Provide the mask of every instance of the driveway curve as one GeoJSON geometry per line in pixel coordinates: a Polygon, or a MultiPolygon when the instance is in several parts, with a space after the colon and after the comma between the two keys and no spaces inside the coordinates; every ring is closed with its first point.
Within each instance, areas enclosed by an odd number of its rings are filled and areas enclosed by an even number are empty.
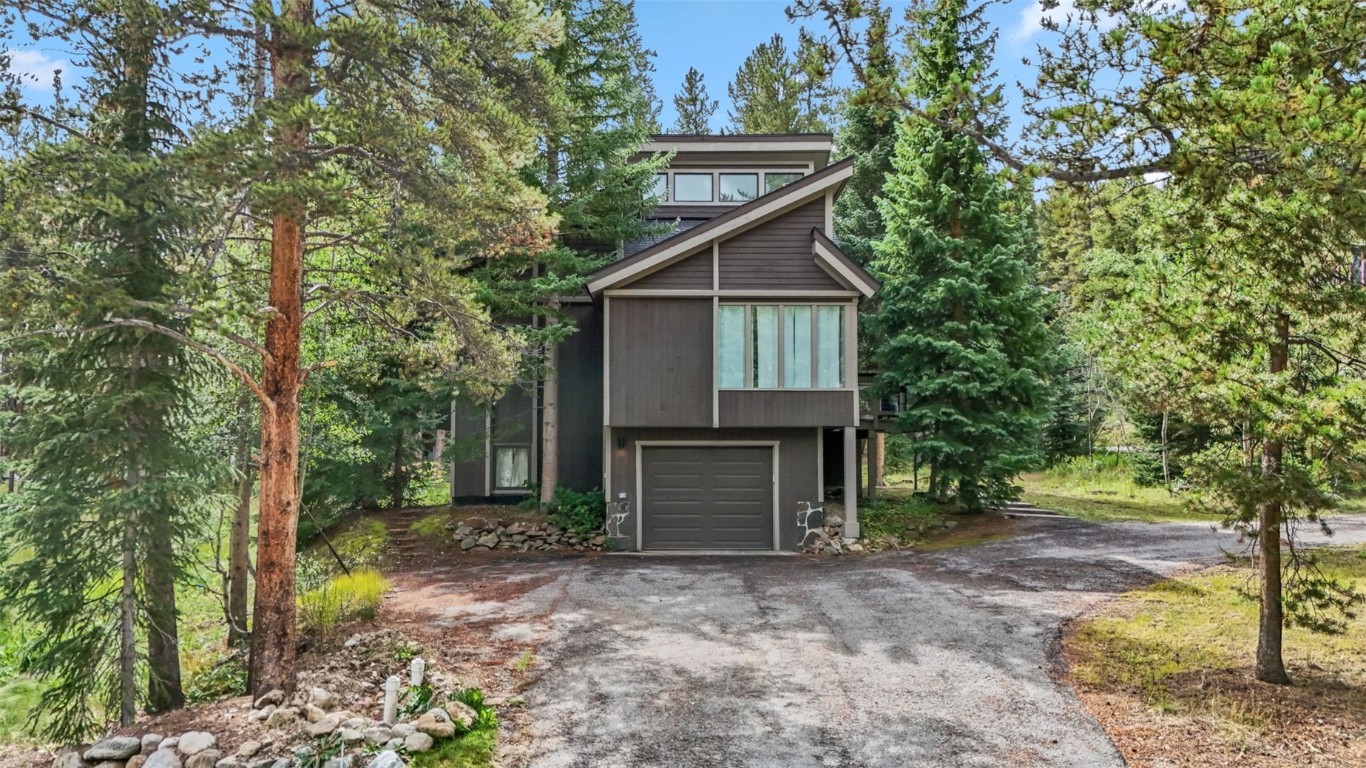
{"type": "MultiPolygon", "coordinates": [[[[934,554],[902,553],[832,559],[791,556],[609,556],[537,563],[548,582],[527,597],[522,612],[544,618],[535,681],[526,694],[532,731],[512,762],[532,768],[712,768],[904,768],[908,766],[1123,766],[1122,758],[1068,686],[1059,680],[1059,641],[1062,624],[1107,598],[1191,567],[1216,562],[1239,546],[1232,535],[1204,525],[1091,524],[1065,520],[1024,520],[1019,535],[1005,541],[934,554]]],[[[1340,518],[1334,543],[1366,542],[1366,518],[1340,518]]]]}

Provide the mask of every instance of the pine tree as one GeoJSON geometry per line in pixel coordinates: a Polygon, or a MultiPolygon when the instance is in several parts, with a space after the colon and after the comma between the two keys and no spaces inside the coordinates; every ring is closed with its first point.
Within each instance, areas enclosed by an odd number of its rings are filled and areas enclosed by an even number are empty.
{"type": "Polygon", "coordinates": [[[673,128],[673,133],[687,135],[699,135],[711,133],[710,121],[712,116],[717,111],[719,102],[709,97],[702,75],[697,69],[690,67],[683,81],[680,92],[672,100],[678,115],[673,128]]]}
{"type": "Polygon", "coordinates": [[[884,236],[885,228],[876,200],[883,195],[884,180],[892,173],[892,156],[896,141],[897,127],[903,117],[901,111],[876,95],[876,91],[897,87],[898,73],[896,64],[887,46],[887,37],[890,12],[874,8],[869,22],[866,72],[869,79],[851,98],[845,109],[844,121],[836,137],[836,147],[840,155],[854,158],[853,174],[835,203],[834,214],[835,233],[843,251],[859,264],[870,265],[874,259],[873,244],[884,236]]]}
{"type": "Polygon", "coordinates": [[[197,526],[194,515],[214,485],[205,461],[185,439],[185,422],[196,372],[186,349],[169,336],[184,329],[177,270],[194,251],[203,216],[195,205],[191,169],[177,157],[172,116],[184,96],[163,63],[176,41],[175,10],[138,0],[110,4],[50,4],[45,16],[80,21],[47,29],[87,55],[92,74],[79,89],[88,112],[20,107],[15,111],[57,127],[55,134],[35,134],[12,161],[11,191],[27,202],[6,228],[18,239],[6,256],[6,381],[20,405],[5,428],[4,443],[25,479],[19,490],[0,499],[5,547],[0,587],[6,603],[39,628],[22,668],[48,685],[34,717],[55,740],[80,741],[108,716],[131,725],[140,705],[157,712],[182,705],[175,595],[179,546],[197,526]],[[146,684],[136,679],[145,662],[146,684]]]}
{"type": "MultiPolygon", "coordinates": [[[[1050,366],[1051,339],[1043,320],[1043,297],[1032,281],[1030,230],[997,178],[973,140],[913,117],[900,124],[886,196],[879,204],[887,235],[874,245],[874,267],[883,282],[875,322],[882,340],[880,387],[907,393],[907,410],[900,418],[902,429],[918,437],[917,449],[930,463],[932,493],[942,500],[955,491],[959,504],[971,510],[1014,494],[1011,480],[1037,460],[1040,426],[1049,402],[1044,382],[1050,366]]],[[[988,69],[994,37],[985,33],[980,11],[968,11],[964,0],[940,0],[916,16],[911,90],[935,110],[970,92],[988,101],[993,94],[988,69]]]]}
{"type": "Polygon", "coordinates": [[[732,106],[730,117],[733,130],[738,133],[771,134],[827,131],[833,111],[834,90],[830,83],[831,56],[828,49],[803,31],[795,57],[789,52],[781,35],[775,33],[769,41],[759,44],[745,59],[728,88],[732,106]]]}

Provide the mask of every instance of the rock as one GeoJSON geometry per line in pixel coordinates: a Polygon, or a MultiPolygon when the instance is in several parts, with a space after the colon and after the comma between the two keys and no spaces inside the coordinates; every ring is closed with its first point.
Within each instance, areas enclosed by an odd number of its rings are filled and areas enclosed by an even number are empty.
{"type": "Polygon", "coordinates": [[[284,699],[284,691],[279,689],[273,689],[256,699],[253,705],[255,709],[261,709],[269,705],[280,705],[284,699]]]}
{"type": "Polygon", "coordinates": [[[497,545],[499,540],[497,534],[490,532],[491,533],[486,533],[478,537],[477,542],[478,545],[492,548],[497,545]]]}
{"type": "Polygon", "coordinates": [[[472,536],[461,539],[459,546],[462,551],[465,551],[473,548],[478,543],[477,539],[472,536]]]}
{"type": "Polygon", "coordinates": [[[416,732],[416,728],[407,723],[397,723],[391,728],[392,735],[399,738],[405,738],[415,732],[416,732]]]}
{"type": "Polygon", "coordinates": [[[344,647],[349,649],[356,647],[360,643],[362,638],[360,634],[356,634],[345,640],[344,647]]]}
{"type": "Polygon", "coordinates": [[[455,537],[464,537],[473,533],[475,529],[467,524],[460,524],[455,529],[455,537]]]}
{"type": "Polygon", "coordinates": [[[176,750],[173,748],[168,749],[163,746],[147,758],[147,761],[143,764],[143,768],[183,768],[182,762],[176,750]]]}
{"type": "Polygon", "coordinates": [[[400,750],[404,748],[404,739],[392,738],[381,747],[386,750],[400,750]]]}
{"type": "Polygon", "coordinates": [[[102,761],[94,766],[92,768],[124,768],[125,764],[123,761],[116,761],[111,760],[107,761],[102,761]]]}
{"type": "Polygon", "coordinates": [[[351,768],[352,764],[352,758],[349,756],[338,756],[327,760],[323,765],[323,768],[351,768]]]}
{"type": "Polygon", "coordinates": [[[462,729],[467,730],[476,722],[478,715],[476,711],[471,707],[464,703],[459,701],[451,701],[446,704],[445,709],[452,721],[460,725],[462,729]]]}
{"type": "Polygon", "coordinates": [[[327,690],[319,687],[312,687],[308,693],[308,703],[325,710],[331,708],[335,702],[335,698],[334,694],[327,690]]]}
{"type": "Polygon", "coordinates": [[[323,709],[311,704],[307,704],[304,708],[304,713],[306,720],[310,723],[317,723],[328,715],[323,709]]]}
{"type": "Polygon", "coordinates": [[[361,731],[349,728],[340,728],[337,732],[338,736],[343,743],[350,744],[363,740],[363,735],[361,731]]]}
{"type": "Polygon", "coordinates": [[[856,542],[848,546],[848,551],[852,553],[862,553],[866,550],[863,544],[856,542]]]}
{"type": "Polygon", "coordinates": [[[375,726],[364,730],[362,734],[363,738],[369,743],[376,745],[383,744],[393,737],[389,728],[381,726],[375,726]]]}
{"type": "Polygon", "coordinates": [[[276,728],[288,725],[298,719],[299,713],[297,709],[290,707],[280,707],[275,710],[266,718],[265,723],[268,727],[276,728]]]}
{"type": "Polygon", "coordinates": [[[185,763],[184,768],[216,768],[217,763],[222,757],[221,753],[215,749],[206,749],[189,757],[185,763]]]}
{"type": "Polygon", "coordinates": [[[57,754],[50,768],[80,768],[84,765],[80,752],[73,750],[69,750],[57,754]]]}
{"type": "Polygon", "coordinates": [[[157,749],[163,740],[163,736],[155,733],[146,733],[141,738],[141,753],[145,755],[149,754],[157,749]]]}
{"type": "Polygon", "coordinates": [[[468,519],[464,522],[463,527],[467,527],[471,529],[471,531],[481,531],[486,527],[487,521],[481,517],[473,517],[468,519]]]}
{"type": "Polygon", "coordinates": [[[421,753],[430,750],[434,745],[434,739],[428,734],[419,732],[412,734],[405,739],[403,744],[405,749],[411,753],[421,753]]]}
{"type": "Polygon", "coordinates": [[[162,740],[158,747],[158,751],[168,750],[174,750],[178,747],[179,739],[178,737],[170,737],[162,740]]]}
{"type": "Polygon", "coordinates": [[[340,726],[341,722],[340,718],[336,715],[327,715],[321,719],[307,726],[305,730],[310,736],[315,738],[327,735],[335,731],[340,726]]]}
{"type": "Polygon", "coordinates": [[[246,764],[237,758],[232,756],[230,756],[217,761],[215,768],[246,768],[246,764]]]}
{"type": "Polygon", "coordinates": [[[958,527],[958,522],[953,520],[948,520],[944,522],[943,527],[946,529],[952,529],[958,527]]]}
{"type": "Polygon", "coordinates": [[[248,740],[241,743],[235,753],[236,758],[249,759],[256,756],[260,752],[263,747],[263,743],[253,740],[248,740]]]}
{"type": "Polygon", "coordinates": [[[149,755],[141,754],[130,758],[128,762],[122,768],[143,768],[147,761],[149,755]]]}
{"type": "Polygon", "coordinates": [[[89,748],[83,755],[84,760],[91,763],[109,760],[123,761],[139,753],[141,749],[141,741],[138,737],[128,736],[114,736],[96,743],[89,748]]]}
{"type": "Polygon", "coordinates": [[[190,731],[180,736],[178,746],[180,752],[186,755],[195,755],[209,749],[215,745],[217,739],[211,734],[204,731],[190,731]]]}
{"type": "Polygon", "coordinates": [[[396,751],[390,750],[386,750],[377,754],[369,763],[368,768],[406,768],[406,764],[396,751]]]}
{"type": "Polygon", "coordinates": [[[342,727],[355,730],[363,730],[371,725],[371,721],[366,718],[358,716],[354,716],[343,720],[342,727]]]}
{"type": "Polygon", "coordinates": [[[830,513],[826,513],[823,520],[823,527],[832,528],[839,528],[843,526],[845,521],[839,514],[830,513]]]}

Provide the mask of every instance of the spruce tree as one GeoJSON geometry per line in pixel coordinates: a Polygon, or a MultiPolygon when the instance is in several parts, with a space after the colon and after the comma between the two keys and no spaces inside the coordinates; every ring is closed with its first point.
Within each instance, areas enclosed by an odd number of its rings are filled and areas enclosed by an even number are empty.
{"type": "Polygon", "coordinates": [[[52,18],[81,18],[79,33],[61,23],[47,29],[84,54],[92,75],[79,87],[85,111],[11,105],[16,112],[44,121],[55,133],[33,134],[10,163],[9,192],[26,201],[9,220],[5,295],[6,383],[19,406],[5,425],[4,444],[24,479],[17,492],[0,497],[4,550],[0,592],[22,619],[38,627],[21,667],[47,684],[34,718],[52,739],[77,742],[108,718],[129,726],[141,706],[156,712],[182,705],[175,593],[183,541],[197,529],[194,513],[213,492],[206,461],[187,440],[185,430],[196,372],[188,351],[169,336],[185,329],[177,271],[197,248],[203,213],[194,203],[193,169],[178,158],[176,108],[186,103],[164,63],[176,40],[175,11],[141,0],[121,0],[112,4],[62,3],[45,9],[52,18]]]}
{"type": "Polygon", "coordinates": [[[873,8],[870,12],[865,70],[869,81],[853,94],[845,108],[843,124],[836,137],[836,149],[840,155],[854,158],[853,174],[834,204],[834,229],[842,250],[861,265],[871,264],[874,258],[873,243],[882,238],[886,230],[876,200],[883,196],[884,181],[892,172],[891,160],[902,112],[877,95],[878,91],[897,87],[898,73],[895,61],[887,45],[890,12],[873,8]]]}
{"type": "Polygon", "coordinates": [[[673,133],[687,135],[699,135],[711,133],[710,121],[712,116],[717,111],[719,102],[710,98],[703,80],[703,75],[695,68],[691,67],[686,74],[679,93],[672,99],[678,114],[673,129],[673,133]]]}
{"type": "Polygon", "coordinates": [[[795,57],[789,50],[781,35],[775,33],[769,41],[759,44],[745,59],[728,88],[732,106],[730,117],[733,131],[744,134],[772,134],[829,131],[835,93],[830,81],[831,56],[825,46],[803,31],[795,57]]]}
{"type": "MultiPolygon", "coordinates": [[[[1044,322],[1043,295],[1033,283],[1030,231],[973,140],[911,116],[900,124],[892,167],[879,208],[887,235],[874,245],[874,268],[883,282],[875,322],[880,335],[880,387],[907,394],[907,410],[899,417],[903,429],[917,437],[917,449],[931,467],[931,492],[941,500],[955,494],[960,505],[971,510],[1015,494],[1012,479],[1037,461],[1040,427],[1049,403],[1045,385],[1052,343],[1044,322]]],[[[968,11],[965,0],[940,0],[915,16],[910,90],[931,110],[952,109],[967,93],[989,103],[994,97],[989,68],[994,36],[986,33],[980,11],[968,11]]]]}

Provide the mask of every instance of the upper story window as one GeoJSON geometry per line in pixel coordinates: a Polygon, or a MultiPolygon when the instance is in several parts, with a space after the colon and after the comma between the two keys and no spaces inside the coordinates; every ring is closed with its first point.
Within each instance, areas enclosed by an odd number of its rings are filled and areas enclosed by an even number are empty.
{"type": "Polygon", "coordinates": [[[773,172],[765,174],[765,193],[773,192],[802,178],[804,174],[798,173],[773,172]]]}
{"type": "Polygon", "coordinates": [[[724,389],[837,389],[844,386],[845,326],[845,304],[723,304],[718,307],[717,330],[717,386],[724,389]]]}
{"type": "Polygon", "coordinates": [[[682,169],[665,171],[656,175],[649,195],[660,203],[692,204],[721,203],[744,203],[798,181],[807,174],[802,171],[778,170],[721,170],[682,169]]]}
{"type": "Polygon", "coordinates": [[[743,202],[751,200],[758,196],[759,173],[719,173],[720,201],[725,202],[743,202]]]}
{"type": "Polygon", "coordinates": [[[673,199],[677,202],[713,202],[713,175],[709,173],[673,173],[673,199]]]}

